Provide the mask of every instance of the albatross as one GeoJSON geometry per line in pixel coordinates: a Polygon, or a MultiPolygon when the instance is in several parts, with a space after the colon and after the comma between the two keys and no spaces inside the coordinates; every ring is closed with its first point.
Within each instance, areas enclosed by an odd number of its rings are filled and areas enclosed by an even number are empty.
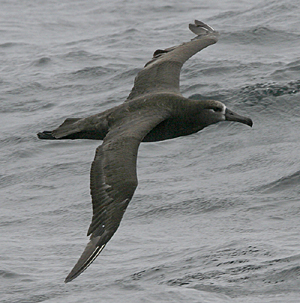
{"type": "Polygon", "coordinates": [[[221,102],[214,100],[195,100],[186,98],[180,93],[179,82],[181,67],[189,58],[208,46],[217,42],[219,33],[203,22],[196,20],[193,24],[189,24],[189,28],[196,36],[190,41],[177,46],[155,51],[152,58],[136,76],[133,87],[126,101],[120,105],[97,114],[84,118],[67,118],[57,129],[38,133],[38,139],[88,139],[103,140],[102,144],[97,148],[90,172],[90,185],[93,213],[92,220],[87,233],[90,239],[80,258],[65,280],[66,284],[80,275],[98,256],[119,227],[121,220],[138,184],[136,166],[138,149],[141,142],[151,142],[165,140],[195,133],[212,124],[222,121],[233,121],[242,123],[252,127],[252,120],[230,110],[221,102]]]}

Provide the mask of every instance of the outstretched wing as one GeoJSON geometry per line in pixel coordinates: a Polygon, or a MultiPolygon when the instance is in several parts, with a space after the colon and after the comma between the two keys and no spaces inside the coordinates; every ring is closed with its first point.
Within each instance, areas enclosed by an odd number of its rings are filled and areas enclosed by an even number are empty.
{"type": "Polygon", "coordinates": [[[158,124],[167,118],[169,114],[162,110],[149,113],[149,109],[140,111],[127,116],[123,121],[112,127],[105,138],[102,145],[97,148],[94,160],[91,169],[91,192],[93,208],[93,217],[88,232],[90,236],[90,240],[77,263],[65,280],[65,282],[71,281],[83,272],[95,259],[103,249],[118,228],[124,213],[132,197],[137,186],[136,162],[139,144],[147,133],[158,124]]]}
{"type": "Polygon", "coordinates": [[[152,60],[145,65],[144,69],[140,71],[135,79],[134,86],[127,100],[133,99],[142,95],[148,94],[153,92],[158,93],[163,92],[180,94],[179,83],[181,67],[189,58],[206,47],[217,42],[219,34],[210,27],[201,21],[195,20],[195,23],[189,25],[190,30],[197,35],[196,37],[189,42],[163,50],[157,50],[154,52],[152,60]]]}

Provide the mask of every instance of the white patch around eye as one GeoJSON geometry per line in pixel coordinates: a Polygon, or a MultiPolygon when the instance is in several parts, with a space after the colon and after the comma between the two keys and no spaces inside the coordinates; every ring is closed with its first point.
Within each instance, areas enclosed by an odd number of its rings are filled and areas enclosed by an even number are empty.
{"type": "Polygon", "coordinates": [[[226,106],[223,104],[222,111],[216,111],[213,109],[208,110],[214,113],[219,113],[224,116],[224,121],[225,119],[226,106]]]}
{"type": "Polygon", "coordinates": [[[224,104],[223,107],[222,114],[225,115],[226,110],[226,106],[224,104]]]}
{"type": "Polygon", "coordinates": [[[222,120],[225,121],[226,119],[225,114],[226,110],[226,106],[224,105],[223,104],[223,109],[221,113],[222,113],[222,120]]]}

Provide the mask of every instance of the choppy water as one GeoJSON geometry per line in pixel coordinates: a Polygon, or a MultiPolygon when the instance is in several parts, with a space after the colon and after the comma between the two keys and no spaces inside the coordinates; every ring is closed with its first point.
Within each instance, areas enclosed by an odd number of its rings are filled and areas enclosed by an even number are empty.
{"type": "Polygon", "coordinates": [[[299,302],[300,288],[300,144],[300,93],[300,5],[298,0],[274,1],[114,1],[19,1],[0,1],[0,118],[1,162],[0,185],[1,189],[0,238],[0,301],[4,303],[66,302],[299,302]],[[63,280],[78,258],[87,242],[85,235],[91,219],[91,206],[89,192],[89,169],[98,141],[38,141],[36,132],[56,127],[67,117],[84,117],[122,103],[130,91],[136,73],[151,57],[154,50],[175,45],[192,38],[186,26],[195,18],[203,20],[221,32],[220,40],[188,61],[182,70],[181,85],[184,96],[211,97],[223,101],[228,107],[255,120],[253,129],[237,124],[219,123],[197,134],[164,142],[141,144],[138,161],[139,186],[118,231],[92,266],[72,283],[64,284],[63,280]]]}

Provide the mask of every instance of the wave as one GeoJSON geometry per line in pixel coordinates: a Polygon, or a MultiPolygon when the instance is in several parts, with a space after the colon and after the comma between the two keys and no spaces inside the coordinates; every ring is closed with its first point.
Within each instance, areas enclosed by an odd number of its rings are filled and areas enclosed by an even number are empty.
{"type": "Polygon", "coordinates": [[[0,44],[0,48],[5,48],[20,47],[18,46],[23,47],[29,45],[28,43],[14,42],[7,42],[0,44]]]}
{"type": "MultiPolygon", "coordinates": [[[[290,107],[294,109],[300,105],[300,104],[296,103],[293,96],[300,92],[300,79],[295,81],[291,81],[287,83],[258,83],[251,85],[247,85],[243,87],[239,88],[235,88],[230,90],[226,90],[214,91],[210,93],[205,94],[200,94],[198,93],[190,95],[189,98],[197,100],[206,100],[207,98],[217,100],[228,104],[232,101],[236,102],[237,99],[241,103],[246,104],[250,106],[255,106],[258,104],[261,106],[266,107],[271,104],[277,108],[290,107]],[[290,101],[287,97],[284,103],[281,99],[279,98],[283,96],[288,96],[293,97],[290,101]]],[[[199,90],[201,87],[199,84],[199,90]]]]}
{"type": "Polygon", "coordinates": [[[291,95],[299,93],[300,89],[300,80],[296,80],[298,81],[292,81],[286,84],[281,84],[273,83],[269,84],[265,83],[258,83],[254,85],[248,85],[244,87],[240,90],[240,94],[245,95],[246,95],[251,98],[258,99],[256,100],[261,100],[264,98],[272,96],[272,97],[276,97],[284,95],[291,95]]]}
{"type": "MultiPolygon", "coordinates": [[[[298,280],[300,268],[298,264],[300,255],[293,255],[286,257],[276,258],[272,257],[273,253],[271,247],[259,247],[248,245],[243,247],[226,248],[214,251],[207,255],[201,254],[201,250],[195,251],[189,251],[189,256],[185,255],[184,251],[173,253],[172,259],[165,255],[165,263],[140,270],[117,281],[122,284],[129,284],[133,281],[148,282],[155,281],[161,285],[182,287],[226,295],[231,297],[255,295],[267,292],[271,294],[281,293],[282,289],[297,289],[297,283],[290,282],[298,280]],[[177,256],[176,260],[173,258],[177,256]]],[[[185,248],[185,252],[189,249],[185,248]]]]}
{"type": "Polygon", "coordinates": [[[66,58],[68,58],[83,59],[85,58],[94,59],[96,60],[102,57],[99,55],[93,54],[93,53],[82,50],[77,50],[75,51],[71,51],[61,57],[66,58]]]}
{"type": "Polygon", "coordinates": [[[40,67],[50,64],[52,62],[51,58],[47,57],[43,57],[41,58],[40,58],[36,60],[35,60],[30,64],[31,66],[40,67]]]}
{"type": "Polygon", "coordinates": [[[17,273],[5,270],[0,270],[0,276],[1,278],[10,279],[16,278],[21,276],[23,275],[17,274],[17,273]]]}
{"type": "Polygon", "coordinates": [[[97,67],[86,67],[84,68],[71,73],[71,74],[76,76],[77,77],[81,77],[85,78],[97,76],[97,77],[101,76],[106,75],[112,72],[112,70],[113,69],[100,66],[95,66],[97,67]]]}
{"type": "Polygon", "coordinates": [[[291,174],[280,178],[277,180],[269,183],[258,188],[258,190],[259,190],[265,193],[274,193],[279,191],[290,190],[290,189],[297,190],[297,187],[300,193],[300,171],[296,172],[291,174]]]}
{"type": "Polygon", "coordinates": [[[256,44],[270,46],[276,44],[289,43],[289,41],[294,41],[299,39],[300,37],[298,34],[290,33],[283,30],[279,30],[268,26],[264,26],[258,25],[245,30],[228,33],[222,33],[222,39],[226,42],[232,43],[247,44],[256,44]]]}

